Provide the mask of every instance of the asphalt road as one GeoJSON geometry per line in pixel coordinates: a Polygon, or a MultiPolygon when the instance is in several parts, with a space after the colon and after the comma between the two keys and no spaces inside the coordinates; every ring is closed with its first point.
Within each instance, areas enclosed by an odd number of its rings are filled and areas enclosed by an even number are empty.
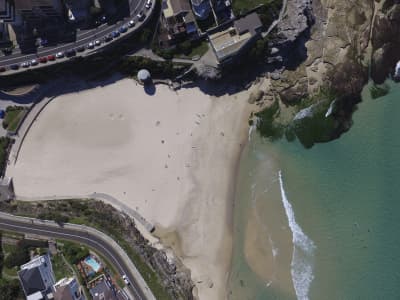
{"type": "Polygon", "coordinates": [[[16,220],[4,219],[0,216],[0,230],[5,230],[23,233],[40,235],[58,239],[65,239],[75,241],[86,245],[92,248],[107,258],[113,265],[121,275],[125,273],[131,283],[128,287],[137,300],[145,300],[146,298],[140,287],[134,279],[135,278],[133,274],[126,264],[124,260],[114,248],[104,240],[89,232],[82,233],[82,231],[51,226],[45,224],[41,225],[37,224],[29,224],[16,220]]]}
{"type": "MultiPolygon", "coordinates": [[[[107,25],[109,24],[103,24],[93,29],[78,32],[76,41],[71,43],[64,44],[51,47],[42,47],[38,48],[37,53],[29,54],[14,53],[10,55],[0,57],[0,67],[8,67],[14,64],[20,65],[21,63],[44,56],[54,55],[58,52],[64,52],[71,49],[74,49],[80,46],[85,46],[89,43],[97,39],[101,40],[112,32],[118,30],[122,25],[128,23],[131,19],[135,20],[136,25],[126,33],[120,34],[122,35],[136,31],[141,24],[137,19],[137,14],[141,11],[145,12],[147,16],[152,11],[146,9],[145,6],[146,0],[130,0],[129,2],[131,10],[130,13],[130,17],[127,17],[119,21],[115,24],[107,25]]],[[[113,43],[112,41],[107,44],[113,43]]]]}

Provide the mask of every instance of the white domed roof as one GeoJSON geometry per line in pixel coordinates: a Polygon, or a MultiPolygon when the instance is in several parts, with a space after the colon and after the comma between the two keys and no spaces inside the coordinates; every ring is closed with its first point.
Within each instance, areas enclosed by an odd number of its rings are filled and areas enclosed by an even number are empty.
{"type": "Polygon", "coordinates": [[[150,73],[149,71],[145,69],[141,69],[138,73],[137,77],[139,81],[144,82],[150,79],[151,77],[150,73]]]}

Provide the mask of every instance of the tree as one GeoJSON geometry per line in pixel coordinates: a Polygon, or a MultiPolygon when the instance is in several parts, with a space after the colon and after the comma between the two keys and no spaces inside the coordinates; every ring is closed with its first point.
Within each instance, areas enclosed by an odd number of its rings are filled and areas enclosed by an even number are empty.
{"type": "Polygon", "coordinates": [[[21,291],[21,288],[18,280],[14,279],[9,281],[4,279],[0,279],[0,299],[3,300],[13,300],[17,299],[21,291]]]}

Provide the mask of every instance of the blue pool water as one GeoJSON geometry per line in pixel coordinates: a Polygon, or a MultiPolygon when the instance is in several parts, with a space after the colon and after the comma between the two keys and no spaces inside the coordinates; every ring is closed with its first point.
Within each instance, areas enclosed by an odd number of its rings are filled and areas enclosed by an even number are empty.
{"type": "Polygon", "coordinates": [[[100,270],[101,266],[100,265],[93,257],[89,256],[87,257],[86,257],[84,261],[85,261],[85,263],[89,265],[96,273],[100,270]]]}

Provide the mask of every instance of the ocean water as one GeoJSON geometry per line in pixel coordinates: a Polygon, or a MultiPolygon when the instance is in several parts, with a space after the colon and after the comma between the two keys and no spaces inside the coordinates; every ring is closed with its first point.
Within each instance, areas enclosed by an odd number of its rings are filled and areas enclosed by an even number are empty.
{"type": "Polygon", "coordinates": [[[297,142],[278,141],[269,142],[252,133],[250,142],[242,154],[238,179],[234,213],[234,249],[231,274],[229,282],[230,300],[265,299],[400,299],[400,86],[390,82],[391,90],[387,96],[374,100],[369,97],[368,87],[364,88],[363,99],[353,117],[353,127],[338,140],[305,149],[297,142]]]}

